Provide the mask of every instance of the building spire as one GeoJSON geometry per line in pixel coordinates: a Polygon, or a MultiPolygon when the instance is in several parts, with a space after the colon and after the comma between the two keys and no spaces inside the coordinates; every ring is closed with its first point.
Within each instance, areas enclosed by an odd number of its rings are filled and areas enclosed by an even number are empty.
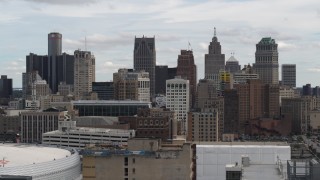
{"type": "Polygon", "coordinates": [[[216,27],[214,27],[214,37],[216,37],[216,27]]]}

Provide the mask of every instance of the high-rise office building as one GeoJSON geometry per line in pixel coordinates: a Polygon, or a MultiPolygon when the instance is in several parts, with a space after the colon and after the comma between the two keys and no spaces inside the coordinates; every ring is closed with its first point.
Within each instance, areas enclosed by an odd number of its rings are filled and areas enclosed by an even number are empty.
{"type": "Polygon", "coordinates": [[[219,41],[218,43],[218,39],[216,35],[216,29],[214,29],[214,37],[212,38],[212,42],[210,42],[208,54],[205,54],[205,79],[212,79],[216,81],[219,81],[219,71],[225,69],[225,55],[221,53],[221,46],[219,41]]]}
{"type": "Polygon", "coordinates": [[[26,56],[26,73],[33,72],[33,71],[37,71],[40,77],[44,80],[48,81],[48,56],[46,55],[39,55],[31,53],[30,54],[26,56]]]}
{"type": "Polygon", "coordinates": [[[264,37],[266,38],[262,38],[258,44],[256,44],[255,62],[253,66],[254,69],[259,76],[263,84],[279,84],[279,75],[278,54],[278,44],[276,44],[275,40],[270,37],[264,37]]]}
{"type": "Polygon", "coordinates": [[[117,100],[129,100],[127,99],[149,102],[150,100],[150,84],[149,73],[144,71],[128,72],[128,70],[126,69],[119,69],[118,72],[113,74],[114,90],[114,98],[117,100]]]}
{"type": "Polygon", "coordinates": [[[238,123],[239,133],[245,133],[247,126],[246,128],[246,123],[251,119],[259,118],[263,116],[262,88],[261,80],[251,79],[252,80],[248,80],[248,83],[242,84],[237,84],[236,83],[235,88],[237,91],[239,99],[239,111],[238,109],[239,114],[238,123]]]}
{"type": "Polygon", "coordinates": [[[0,84],[0,98],[5,98],[9,99],[11,97],[13,88],[12,85],[12,79],[8,79],[7,76],[8,75],[1,75],[0,84]]]}
{"type": "Polygon", "coordinates": [[[296,87],[296,65],[294,64],[283,64],[282,67],[282,85],[284,85],[292,87],[296,87]]]}
{"type": "Polygon", "coordinates": [[[178,56],[177,71],[177,76],[180,76],[185,79],[189,80],[190,90],[190,107],[194,107],[195,103],[196,90],[197,80],[197,71],[196,66],[194,62],[194,58],[192,50],[181,50],[181,54],[178,56]]]}
{"type": "Polygon", "coordinates": [[[155,38],[148,38],[143,36],[142,38],[135,38],[134,51],[134,69],[138,71],[144,70],[149,73],[150,83],[150,94],[152,98],[155,94],[155,73],[156,59],[155,38]]]}
{"type": "Polygon", "coordinates": [[[95,80],[95,58],[93,54],[89,51],[85,51],[77,50],[74,53],[74,58],[75,56],[74,63],[74,94],[76,99],[80,99],[84,96],[92,92],[92,84],[95,80]]]}
{"type": "Polygon", "coordinates": [[[187,117],[189,109],[189,103],[190,99],[189,94],[189,80],[182,79],[182,78],[178,76],[174,79],[171,79],[166,81],[166,87],[167,85],[166,92],[166,97],[167,101],[166,103],[166,107],[172,111],[175,111],[177,119],[178,124],[180,124],[179,128],[178,129],[179,134],[186,134],[188,125],[187,126],[187,121],[188,117],[187,117]]]}
{"type": "Polygon", "coordinates": [[[241,67],[241,65],[239,65],[239,62],[234,56],[233,54],[226,62],[225,70],[228,72],[232,73],[232,74],[240,71],[241,67]]]}

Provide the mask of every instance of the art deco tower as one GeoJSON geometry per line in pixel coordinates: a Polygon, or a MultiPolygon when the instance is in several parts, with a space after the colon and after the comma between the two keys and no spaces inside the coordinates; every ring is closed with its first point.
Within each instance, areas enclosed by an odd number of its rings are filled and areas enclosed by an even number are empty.
{"type": "Polygon", "coordinates": [[[150,83],[150,96],[154,98],[155,92],[155,75],[156,57],[155,42],[155,38],[148,38],[143,36],[142,38],[135,38],[134,51],[134,68],[137,72],[138,71],[144,70],[149,73],[150,83]]]}
{"type": "Polygon", "coordinates": [[[219,71],[225,69],[225,55],[221,53],[221,46],[219,41],[218,43],[218,39],[216,35],[216,28],[214,28],[214,37],[212,38],[212,42],[210,42],[208,54],[205,54],[205,79],[208,79],[219,80],[219,71]]]}
{"type": "Polygon", "coordinates": [[[261,39],[261,40],[257,45],[256,43],[255,64],[252,65],[254,69],[259,76],[263,84],[279,84],[279,71],[278,56],[278,52],[277,47],[278,49],[278,44],[276,44],[275,40],[270,37],[266,37],[261,39]]]}

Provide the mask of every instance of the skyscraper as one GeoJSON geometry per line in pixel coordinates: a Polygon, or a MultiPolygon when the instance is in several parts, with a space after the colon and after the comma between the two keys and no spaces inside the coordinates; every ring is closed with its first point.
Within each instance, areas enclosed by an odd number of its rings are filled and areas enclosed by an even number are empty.
{"type": "Polygon", "coordinates": [[[74,61],[74,93],[76,100],[78,100],[89,93],[92,92],[92,82],[95,82],[95,58],[93,54],[89,51],[85,51],[77,50],[74,53],[75,60],[74,61]]]}
{"type": "Polygon", "coordinates": [[[241,67],[239,64],[239,62],[234,56],[233,54],[226,62],[225,70],[228,72],[232,73],[232,74],[240,71],[241,67]]]}
{"type": "Polygon", "coordinates": [[[193,107],[195,104],[196,89],[197,81],[197,71],[196,66],[194,62],[194,58],[192,50],[181,50],[181,54],[179,56],[178,54],[177,76],[181,76],[181,77],[186,79],[189,80],[190,90],[190,107],[193,107]]]}
{"type": "Polygon", "coordinates": [[[44,55],[39,55],[32,53],[30,53],[30,54],[26,56],[26,73],[33,72],[33,71],[37,71],[40,77],[44,80],[48,81],[48,56],[44,55]]]}
{"type": "Polygon", "coordinates": [[[8,98],[6,99],[10,98],[10,97],[12,94],[12,79],[8,79],[7,76],[8,75],[1,75],[0,84],[0,98],[8,98]]]}
{"type": "Polygon", "coordinates": [[[282,67],[282,85],[284,85],[292,87],[296,87],[296,65],[294,64],[283,64],[282,67]]]}
{"type": "Polygon", "coordinates": [[[186,134],[188,125],[187,124],[188,114],[187,114],[189,110],[189,80],[182,79],[182,78],[178,76],[174,79],[171,79],[166,81],[166,97],[167,101],[166,103],[166,107],[172,111],[175,111],[177,119],[178,124],[180,125],[178,129],[179,133],[177,134],[186,134]]]}
{"type": "Polygon", "coordinates": [[[144,70],[149,73],[150,83],[150,93],[151,97],[154,97],[155,93],[155,75],[156,57],[155,42],[155,38],[148,38],[143,36],[142,38],[135,38],[134,51],[134,69],[138,71],[144,70]]]}
{"type": "Polygon", "coordinates": [[[52,91],[52,93],[56,93],[57,91],[58,84],[57,75],[58,66],[57,62],[58,56],[62,54],[62,34],[55,32],[53,32],[48,34],[48,82],[50,87],[52,91]]]}
{"type": "Polygon", "coordinates": [[[277,51],[278,44],[276,44],[275,40],[270,37],[266,37],[261,39],[261,40],[257,45],[256,43],[255,63],[253,67],[261,80],[263,84],[279,84],[279,75],[278,54],[278,49],[277,51]]]}
{"type": "Polygon", "coordinates": [[[205,54],[205,79],[212,79],[216,81],[219,81],[219,71],[225,69],[225,55],[221,53],[221,48],[220,41],[219,43],[216,34],[216,28],[214,28],[214,37],[212,38],[212,42],[210,42],[208,54],[205,54]]]}

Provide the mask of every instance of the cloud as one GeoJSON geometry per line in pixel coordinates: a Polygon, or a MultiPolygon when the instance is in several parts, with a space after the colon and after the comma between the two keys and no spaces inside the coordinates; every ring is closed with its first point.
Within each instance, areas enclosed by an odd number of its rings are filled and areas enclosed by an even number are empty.
{"type": "Polygon", "coordinates": [[[307,71],[312,72],[320,72],[320,67],[314,67],[316,68],[311,68],[307,69],[307,71]]]}
{"type": "Polygon", "coordinates": [[[85,5],[92,4],[97,2],[97,0],[24,0],[28,2],[39,3],[45,4],[60,5],[85,5]]]}
{"type": "Polygon", "coordinates": [[[294,44],[287,43],[283,41],[278,41],[277,44],[278,42],[278,46],[279,50],[293,50],[297,48],[298,47],[294,44]]]}
{"type": "Polygon", "coordinates": [[[0,17],[0,23],[11,23],[16,21],[20,19],[20,17],[8,15],[5,15],[1,14],[0,17]]]}

